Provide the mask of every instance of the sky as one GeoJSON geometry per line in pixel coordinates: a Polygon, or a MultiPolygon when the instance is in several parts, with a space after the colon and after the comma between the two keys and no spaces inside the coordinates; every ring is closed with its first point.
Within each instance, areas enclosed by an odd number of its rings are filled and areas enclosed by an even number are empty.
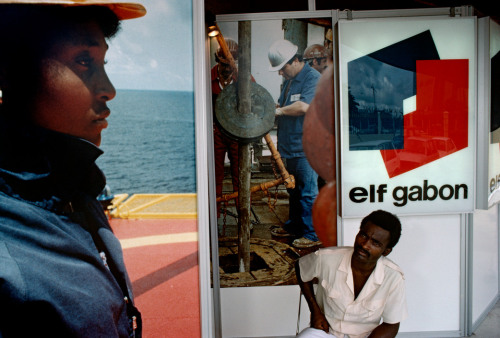
{"type": "Polygon", "coordinates": [[[107,62],[106,71],[116,89],[168,90],[185,91],[193,91],[193,41],[192,18],[192,1],[184,0],[136,0],[144,5],[148,13],[144,17],[122,21],[122,27],[118,35],[109,42],[109,49],[106,56],[107,62]]]}

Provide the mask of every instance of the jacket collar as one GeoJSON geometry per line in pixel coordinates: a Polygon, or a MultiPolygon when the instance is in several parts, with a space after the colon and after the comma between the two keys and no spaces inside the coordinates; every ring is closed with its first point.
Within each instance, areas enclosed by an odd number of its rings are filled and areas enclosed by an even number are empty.
{"type": "Polygon", "coordinates": [[[95,197],[101,192],[105,184],[105,177],[94,162],[103,152],[98,147],[83,139],[6,119],[0,117],[0,190],[33,202],[55,198],[63,200],[70,200],[76,191],[82,191],[95,197]]]}

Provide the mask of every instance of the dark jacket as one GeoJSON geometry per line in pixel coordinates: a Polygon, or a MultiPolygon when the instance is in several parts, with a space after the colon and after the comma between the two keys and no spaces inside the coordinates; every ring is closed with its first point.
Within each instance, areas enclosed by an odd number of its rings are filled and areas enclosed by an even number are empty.
{"type": "Polygon", "coordinates": [[[133,337],[132,316],[136,316],[140,326],[140,316],[133,306],[129,280],[124,265],[120,243],[113,234],[102,208],[96,197],[105,185],[105,178],[94,162],[103,152],[91,143],[81,139],[29,126],[21,126],[17,123],[0,118],[0,337],[25,337],[46,335],[52,337],[133,337]]]}

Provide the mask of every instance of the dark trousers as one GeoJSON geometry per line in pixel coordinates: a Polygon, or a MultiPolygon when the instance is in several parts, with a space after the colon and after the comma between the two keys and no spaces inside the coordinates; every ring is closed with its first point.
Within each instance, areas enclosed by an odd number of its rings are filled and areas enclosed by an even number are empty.
{"type": "MultiPolygon", "coordinates": [[[[233,191],[238,191],[239,187],[239,174],[238,151],[238,142],[229,138],[228,136],[224,135],[215,123],[213,128],[214,138],[214,154],[216,186],[216,197],[221,197],[222,195],[224,174],[224,164],[226,153],[227,153],[230,163],[230,170],[232,179],[233,191]]],[[[219,215],[219,203],[217,207],[219,215]]]]}

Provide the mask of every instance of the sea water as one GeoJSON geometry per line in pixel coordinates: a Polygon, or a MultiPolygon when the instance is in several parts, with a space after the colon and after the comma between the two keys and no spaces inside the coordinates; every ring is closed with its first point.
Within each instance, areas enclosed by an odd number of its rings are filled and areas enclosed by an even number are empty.
{"type": "Polygon", "coordinates": [[[111,115],[108,119],[109,127],[103,131],[101,148],[105,152],[96,162],[107,178],[107,183],[113,194],[122,193],[132,194],[141,193],[196,193],[194,102],[194,92],[170,91],[118,90],[116,97],[107,104],[111,110],[111,115]]]}

